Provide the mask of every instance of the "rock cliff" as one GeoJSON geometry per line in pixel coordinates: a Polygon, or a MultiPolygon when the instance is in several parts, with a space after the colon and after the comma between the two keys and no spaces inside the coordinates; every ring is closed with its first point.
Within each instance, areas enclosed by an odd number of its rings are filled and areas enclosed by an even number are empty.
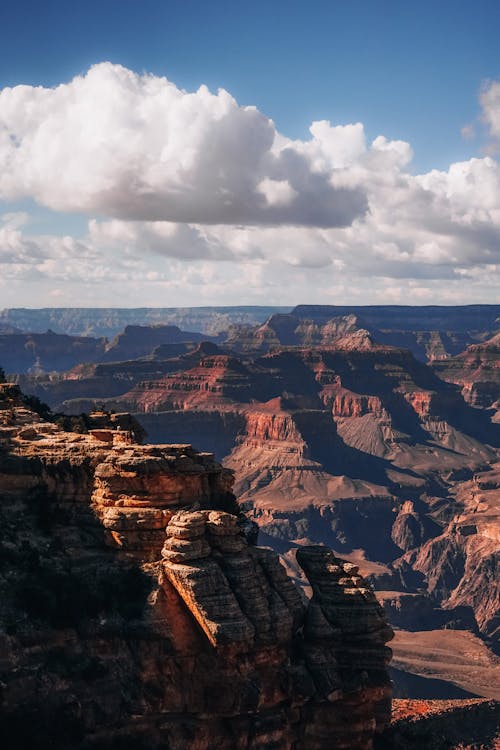
{"type": "Polygon", "coordinates": [[[36,374],[46,372],[67,370],[81,362],[96,362],[104,355],[106,340],[81,336],[59,335],[49,330],[44,333],[0,333],[0,363],[5,372],[12,373],[31,373],[36,374]]]}
{"type": "Polygon", "coordinates": [[[469,346],[465,351],[454,357],[442,362],[436,362],[433,367],[436,373],[445,380],[462,386],[462,392],[464,399],[474,407],[479,408],[490,409],[496,414],[495,421],[500,421],[500,334],[497,334],[490,339],[482,343],[469,346]]]}
{"type": "Polygon", "coordinates": [[[393,635],[379,604],[354,565],[340,560],[325,546],[303,546],[296,556],[313,596],[306,602],[272,550],[250,545],[244,519],[227,511],[237,510],[231,490],[232,474],[215,462],[212,454],[197,452],[188,445],[137,445],[124,430],[102,427],[84,435],[65,432],[28,409],[15,385],[0,387],[0,624],[0,731],[4,748],[108,750],[112,748],[259,750],[319,750],[333,746],[353,750],[371,750],[375,734],[383,730],[390,717],[391,689],[386,667],[392,653],[385,645],[393,635]]]}
{"type": "Polygon", "coordinates": [[[468,496],[470,478],[483,472],[493,478],[499,443],[498,426],[490,422],[487,414],[466,404],[457,386],[441,381],[429,367],[415,360],[408,351],[372,343],[364,349],[346,346],[346,336],[329,347],[281,349],[256,358],[206,355],[196,366],[155,381],[143,382],[114,405],[133,410],[155,437],[168,434],[179,440],[211,439],[202,425],[213,425],[212,444],[227,467],[235,471],[235,490],[242,506],[259,526],[262,541],[285,555],[293,573],[298,575],[293,548],[306,543],[324,543],[359,563],[379,589],[387,610],[406,626],[436,628],[450,623],[497,640],[496,584],[497,542],[482,531],[493,504],[475,504],[476,519],[464,534],[461,516],[472,512],[468,496]],[[413,606],[418,596],[425,598],[419,610],[413,606]]]}

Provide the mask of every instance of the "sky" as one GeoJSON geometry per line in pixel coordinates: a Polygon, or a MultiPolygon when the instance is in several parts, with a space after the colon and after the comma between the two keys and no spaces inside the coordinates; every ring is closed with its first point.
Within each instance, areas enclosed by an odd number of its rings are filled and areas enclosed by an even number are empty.
{"type": "Polygon", "coordinates": [[[0,306],[186,306],[219,304],[461,304],[500,301],[500,4],[489,0],[422,2],[256,0],[252,3],[190,0],[89,0],[85,2],[5,0],[0,6],[0,306]]]}

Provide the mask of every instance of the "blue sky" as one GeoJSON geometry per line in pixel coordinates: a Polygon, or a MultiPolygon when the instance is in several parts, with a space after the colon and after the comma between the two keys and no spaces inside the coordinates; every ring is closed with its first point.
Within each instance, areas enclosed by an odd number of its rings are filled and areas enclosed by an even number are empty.
{"type": "Polygon", "coordinates": [[[284,134],[303,138],[311,121],[326,118],[339,123],[362,121],[370,137],[383,134],[413,143],[415,169],[441,168],[476,151],[477,143],[464,142],[459,130],[478,116],[477,93],[483,81],[500,78],[500,3],[494,0],[422,0],[418,3],[390,0],[381,3],[374,0],[308,2],[289,0],[256,0],[252,3],[190,0],[106,0],[27,2],[4,1],[0,13],[0,79],[2,87],[25,83],[49,86],[68,80],[98,61],[110,60],[139,72],[147,71],[166,76],[178,85],[191,90],[204,83],[214,90],[224,86],[242,104],[253,104],[273,119],[284,134]]]}
{"type": "MultiPolygon", "coordinates": [[[[495,207],[498,173],[497,100],[495,82],[500,81],[500,3],[487,0],[475,2],[301,2],[274,0],[252,2],[128,0],[19,2],[3,2],[0,9],[0,89],[26,84],[34,101],[37,86],[54,87],[86,74],[91,66],[107,61],[134,73],[168,78],[179,89],[194,92],[204,83],[213,94],[224,87],[241,106],[251,105],[273,121],[277,132],[297,143],[293,159],[308,159],[309,183],[297,187],[298,173],[289,175],[282,159],[251,188],[266,197],[268,212],[259,217],[253,209],[210,211],[197,192],[187,206],[159,208],[171,195],[162,189],[150,204],[130,207],[130,196],[121,195],[114,203],[87,192],[88,178],[79,166],[78,181],[67,181],[76,199],[64,200],[52,189],[60,176],[54,164],[64,164],[74,134],[68,130],[66,109],[53,132],[66,140],[59,163],[35,164],[0,191],[0,214],[8,216],[0,252],[15,281],[2,291],[9,305],[35,298],[43,303],[80,294],[87,305],[99,302],[84,263],[79,273],[51,274],[50,254],[63,234],[80,243],[66,263],[79,253],[104,268],[123,266],[115,281],[117,300],[121,298],[135,263],[141,265],[142,290],[133,296],[137,304],[163,304],[164,293],[195,302],[202,287],[204,304],[213,301],[243,273],[255,281],[245,291],[249,302],[294,304],[316,296],[319,282],[312,269],[329,268],[333,282],[319,294],[345,302],[378,301],[377,294],[437,302],[443,278],[456,290],[451,301],[496,301],[499,292],[495,282],[498,241],[495,207]],[[387,202],[387,184],[380,193],[381,176],[389,167],[376,166],[377,176],[363,177],[372,141],[381,134],[389,142],[410,143],[413,157],[399,152],[398,173],[390,193],[396,211],[410,201],[417,207],[414,217],[402,210],[393,239],[379,206],[387,202]],[[311,122],[327,120],[333,127],[363,123],[367,154],[362,151],[359,132],[315,134],[321,153],[309,147],[311,122]],[[407,175],[431,174],[437,169],[448,177],[429,177],[407,186],[409,193],[395,197],[407,175]],[[430,200],[436,213],[422,236],[419,211],[430,200]],[[278,287],[283,263],[291,275],[287,293],[304,297],[291,299],[278,287]],[[338,149],[348,148],[349,176],[330,189],[348,163],[338,159],[338,149]],[[479,201],[466,190],[475,181],[489,190],[479,201]],[[332,207],[309,215],[305,201],[332,207]],[[377,290],[362,280],[375,274],[383,280],[377,290]],[[282,242],[292,250],[275,255],[268,249],[282,242]],[[363,195],[362,179],[373,179],[373,187],[363,195]],[[468,174],[449,165],[468,162],[468,174]],[[38,172],[49,167],[42,186],[38,172]],[[295,206],[296,215],[284,209],[286,202],[295,206]],[[311,174],[316,183],[313,199],[310,186],[311,174]],[[19,251],[23,269],[13,261],[19,251]],[[227,227],[214,234],[212,224],[227,227]],[[41,250],[30,256],[35,241],[41,250]],[[353,280],[359,293],[354,300],[353,280]]],[[[4,128],[12,140],[26,138],[22,113],[28,107],[24,98],[4,128]]],[[[118,77],[110,84],[104,72],[94,77],[95,92],[108,85],[122,98],[128,86],[118,77]]],[[[243,153],[255,127],[265,143],[267,136],[257,121],[242,128],[239,150],[243,153]]],[[[33,133],[57,118],[60,99],[51,112],[41,109],[33,133]]],[[[112,153],[115,134],[109,130],[95,134],[97,146],[108,139],[112,153]]],[[[223,145],[219,148],[223,172],[229,163],[223,145]]],[[[235,197],[233,205],[252,202],[247,194],[235,197]]],[[[184,139],[177,147],[191,154],[191,144],[184,139]]],[[[207,188],[231,193],[234,184],[207,188]]],[[[108,168],[101,178],[117,188],[108,168]]],[[[388,148],[379,145],[375,150],[378,161],[388,148]]],[[[4,170],[13,171],[11,156],[6,156],[4,170]]],[[[217,104],[199,102],[200,112],[217,104]]],[[[88,106],[89,122],[96,115],[88,106]]],[[[206,176],[195,170],[197,181],[206,176]]]]}

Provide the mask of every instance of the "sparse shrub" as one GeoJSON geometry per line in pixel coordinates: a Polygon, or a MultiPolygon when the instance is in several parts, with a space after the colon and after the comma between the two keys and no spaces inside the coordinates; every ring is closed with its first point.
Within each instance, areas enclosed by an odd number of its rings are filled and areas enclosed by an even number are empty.
{"type": "Polygon", "coordinates": [[[89,430],[89,419],[87,414],[83,413],[79,415],[67,415],[56,413],[53,416],[51,421],[58,425],[63,431],[74,432],[82,434],[87,434],[89,430]]]}
{"type": "Polygon", "coordinates": [[[31,395],[23,395],[23,402],[25,406],[38,414],[45,420],[50,421],[53,416],[50,407],[45,403],[40,400],[37,396],[31,395]]]}

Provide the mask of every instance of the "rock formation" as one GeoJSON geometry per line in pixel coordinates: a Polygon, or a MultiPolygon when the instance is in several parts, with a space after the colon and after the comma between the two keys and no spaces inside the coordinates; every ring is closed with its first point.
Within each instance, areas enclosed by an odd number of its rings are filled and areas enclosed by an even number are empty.
{"type": "Polygon", "coordinates": [[[227,512],[236,508],[231,490],[232,475],[206,453],[199,453],[187,445],[137,445],[119,429],[102,428],[88,434],[66,433],[27,408],[16,386],[2,385],[0,389],[0,623],[0,731],[4,748],[108,750],[112,748],[259,750],[319,750],[333,746],[350,750],[371,750],[375,733],[382,731],[390,717],[391,689],[386,668],[392,652],[384,645],[393,636],[381,608],[354,565],[340,560],[325,546],[302,547],[296,556],[313,593],[307,603],[273,551],[250,545],[242,517],[227,512]]]}
{"type": "Polygon", "coordinates": [[[259,326],[238,326],[234,325],[229,328],[225,342],[226,346],[240,352],[264,353],[278,347],[287,346],[313,346],[330,345],[351,334],[360,332],[361,326],[355,315],[340,316],[319,324],[311,320],[303,319],[290,314],[274,314],[266,322],[259,326]]]}
{"type": "Polygon", "coordinates": [[[208,354],[188,370],[140,384],[114,405],[132,409],[157,438],[170,433],[175,439],[211,441],[226,466],[235,472],[235,488],[241,505],[259,526],[263,541],[286,555],[292,573],[297,574],[295,557],[289,555],[296,544],[325,542],[341,554],[352,555],[380,591],[388,612],[397,612],[397,622],[425,626],[421,613],[426,612],[428,629],[453,624],[496,637],[496,588],[494,583],[497,552],[495,539],[482,533],[483,520],[493,505],[479,506],[478,524],[470,523],[469,536],[455,532],[461,516],[469,512],[468,483],[479,471],[493,477],[490,467],[498,460],[499,430],[482,411],[467,405],[456,386],[441,382],[429,367],[415,360],[409,352],[372,343],[365,348],[347,347],[345,337],[329,347],[281,349],[253,359],[208,354]],[[415,596],[425,598],[419,611],[414,607],[415,596]]]}
{"type": "MultiPolygon", "coordinates": [[[[454,628],[459,639],[467,631],[498,649],[498,463],[500,456],[498,369],[498,342],[499,306],[475,306],[447,308],[300,306],[291,314],[279,314],[230,331],[224,348],[211,342],[164,344],[135,360],[79,366],[63,377],[30,378],[41,398],[73,415],[91,409],[108,395],[107,409],[132,412],[146,429],[150,443],[196,444],[201,450],[214,453],[235,475],[235,489],[241,507],[259,527],[260,541],[281,553],[288,570],[306,592],[312,589],[297,561],[296,547],[324,543],[359,566],[376,589],[387,613],[399,627],[420,632],[423,642],[437,628],[454,628]]],[[[135,532],[122,511],[99,508],[98,497],[93,509],[103,520],[108,538],[133,546],[135,532]]],[[[154,514],[144,513],[142,533],[154,540],[155,556],[163,545],[159,529],[147,526],[154,514]]],[[[414,656],[424,675],[436,662],[431,648],[425,665],[420,652],[414,656]]],[[[477,694],[491,696],[485,681],[477,684],[477,694]]]]}
{"type": "Polygon", "coordinates": [[[170,325],[157,325],[149,326],[127,325],[123,332],[119,334],[106,346],[106,350],[101,359],[104,362],[130,360],[149,355],[157,346],[172,344],[179,344],[185,342],[199,342],[205,338],[202,333],[182,331],[178,326],[170,325]]]}
{"type": "Polygon", "coordinates": [[[29,372],[35,375],[40,373],[66,370],[82,362],[96,362],[104,355],[106,340],[81,336],[58,335],[50,330],[44,333],[0,333],[0,363],[5,372],[12,373],[25,373],[29,372]]]}
{"type": "Polygon", "coordinates": [[[500,305],[429,306],[381,305],[355,306],[321,305],[299,305],[292,310],[291,315],[297,318],[307,319],[320,326],[336,316],[361,316],[364,327],[368,329],[379,343],[409,349],[418,360],[431,362],[438,361],[459,354],[469,345],[483,340],[498,331],[500,319],[500,305]]]}
{"type": "Polygon", "coordinates": [[[462,386],[462,393],[465,400],[476,408],[490,409],[495,412],[495,421],[500,421],[500,332],[487,341],[469,346],[465,351],[458,355],[445,361],[434,363],[434,371],[446,381],[462,386]]]}

